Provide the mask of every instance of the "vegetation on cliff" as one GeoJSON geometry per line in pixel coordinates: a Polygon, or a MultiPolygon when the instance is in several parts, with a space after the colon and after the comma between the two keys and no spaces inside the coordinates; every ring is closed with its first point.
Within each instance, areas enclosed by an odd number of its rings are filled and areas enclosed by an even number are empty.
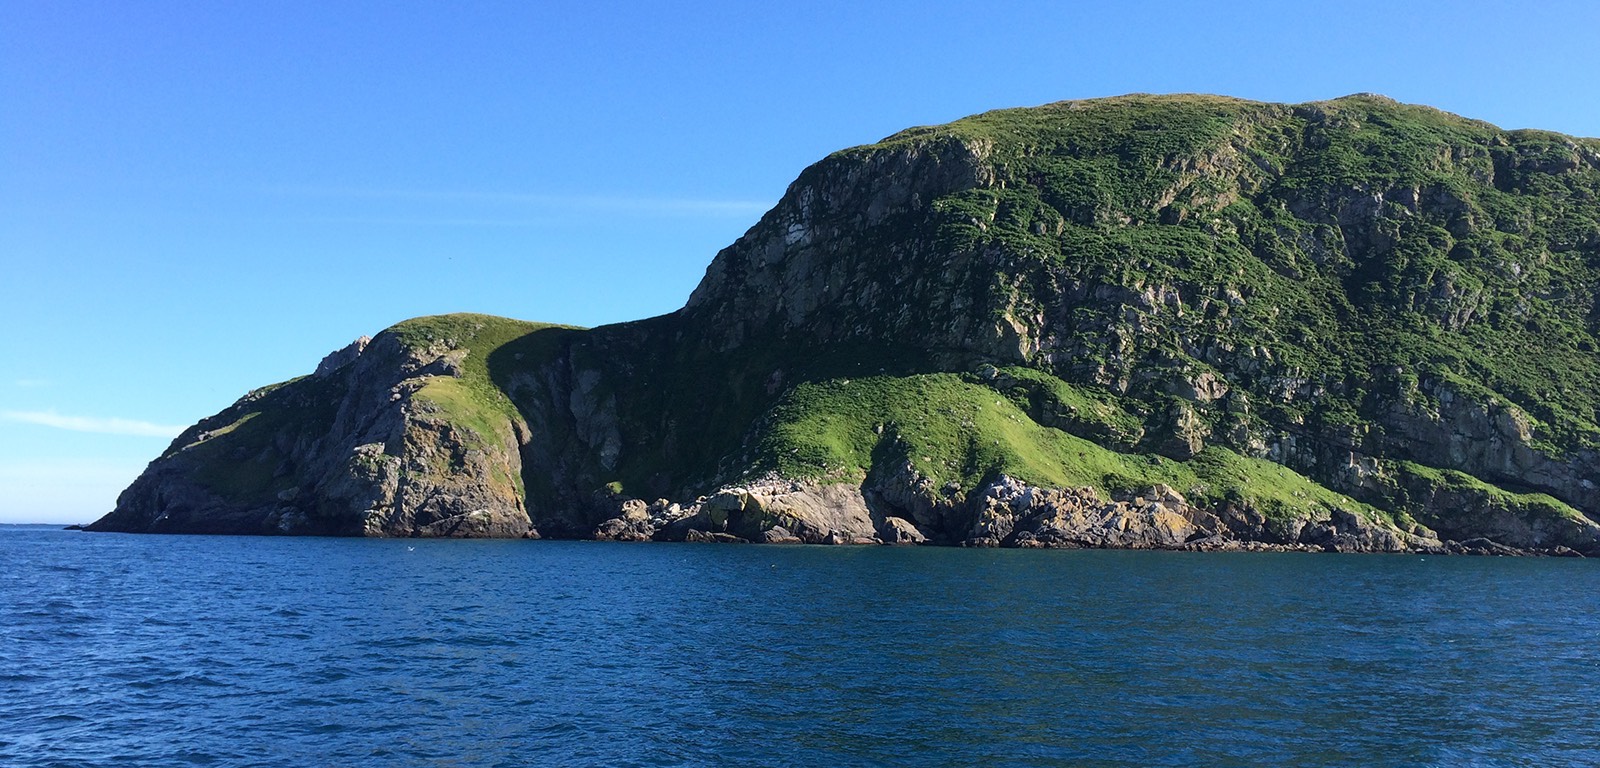
{"type": "MultiPolygon", "coordinates": [[[[1258,539],[1285,546],[1340,540],[1354,548],[1424,548],[1477,539],[1520,548],[1597,550],[1600,528],[1600,303],[1600,141],[1496,126],[1360,94],[1327,102],[1285,106],[1206,96],[1130,96],[991,112],[836,153],[804,171],[773,210],[715,259],[686,307],[673,315],[584,331],[476,316],[422,317],[379,335],[406,352],[382,367],[365,351],[352,363],[254,395],[182,436],[107,519],[134,530],[189,503],[195,519],[271,517],[271,530],[403,534],[479,511],[465,485],[493,486],[494,525],[455,525],[453,534],[514,531],[516,513],[545,536],[729,534],[712,509],[774,509],[772,499],[836,485],[854,489],[872,529],[833,532],[841,538],[1102,542],[1086,533],[977,535],[1003,499],[1019,522],[1047,503],[996,488],[1078,489],[1107,507],[1169,497],[1194,541],[1258,539]],[[396,486],[372,510],[319,508],[327,487],[361,476],[342,452],[359,449],[368,464],[397,463],[396,473],[369,472],[368,482],[396,486]],[[353,442],[339,435],[390,404],[403,412],[382,441],[353,442]],[[439,515],[395,513],[409,504],[433,504],[439,515]],[[218,497],[203,504],[184,500],[191,485],[218,497]],[[451,451],[425,450],[426,435],[443,435],[451,451]],[[408,500],[416,474],[431,491],[408,500]]],[[[805,526],[793,498],[768,527],[805,526]]],[[[1058,533],[1066,500],[1049,497],[1058,533]]]]}

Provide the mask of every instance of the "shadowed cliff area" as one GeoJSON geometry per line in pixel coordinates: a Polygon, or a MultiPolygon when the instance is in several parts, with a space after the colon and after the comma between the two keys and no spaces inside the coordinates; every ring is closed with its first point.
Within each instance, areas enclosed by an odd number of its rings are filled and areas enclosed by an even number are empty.
{"type": "Polygon", "coordinates": [[[1366,94],[1307,105],[1266,104],[1212,96],[1128,96],[987,113],[839,152],[804,170],[773,210],[715,258],[685,307],[672,315],[586,330],[470,314],[414,319],[331,355],[313,375],[257,391],[182,434],[92,530],[416,536],[545,536],[618,539],[1319,550],[1600,553],[1600,356],[1596,356],[1600,262],[1600,142],[1537,131],[1516,131],[1366,94]]]}

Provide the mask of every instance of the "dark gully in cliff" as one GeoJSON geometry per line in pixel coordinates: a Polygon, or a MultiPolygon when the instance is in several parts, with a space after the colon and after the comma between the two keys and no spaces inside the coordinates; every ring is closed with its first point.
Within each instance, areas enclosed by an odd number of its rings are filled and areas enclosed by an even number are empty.
{"type": "Polygon", "coordinates": [[[1327,102],[1287,106],[1204,96],[1132,96],[988,113],[836,153],[804,171],[773,210],[715,258],[683,310],[661,317],[587,330],[467,314],[415,319],[330,355],[313,375],[258,390],[183,433],[91,530],[388,536],[475,536],[834,543],[931,543],[1000,546],[1600,554],[1600,341],[1600,141],[1512,130],[1364,94],[1327,102]]]}

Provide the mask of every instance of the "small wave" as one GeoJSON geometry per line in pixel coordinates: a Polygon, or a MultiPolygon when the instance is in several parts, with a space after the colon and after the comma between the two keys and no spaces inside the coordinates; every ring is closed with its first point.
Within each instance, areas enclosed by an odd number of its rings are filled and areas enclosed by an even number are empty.
{"type": "Polygon", "coordinates": [[[183,676],[171,682],[189,685],[195,685],[209,687],[234,687],[234,684],[218,680],[206,675],[197,673],[183,676]]]}
{"type": "Polygon", "coordinates": [[[392,637],[366,641],[364,645],[377,648],[390,649],[410,648],[434,644],[438,642],[436,638],[428,637],[404,636],[402,637],[392,637]]]}
{"type": "Polygon", "coordinates": [[[584,729],[572,722],[568,721],[560,721],[551,723],[535,729],[534,733],[541,737],[555,737],[583,733],[584,729]]]}
{"type": "Polygon", "coordinates": [[[486,635],[473,635],[450,639],[448,645],[471,647],[515,647],[519,644],[513,639],[500,636],[486,635]]]}

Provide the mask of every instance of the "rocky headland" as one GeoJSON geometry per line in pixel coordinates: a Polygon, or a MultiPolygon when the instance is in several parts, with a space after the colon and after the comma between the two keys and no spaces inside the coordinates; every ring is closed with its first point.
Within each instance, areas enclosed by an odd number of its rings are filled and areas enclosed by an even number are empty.
{"type": "Polygon", "coordinates": [[[372,536],[471,536],[789,543],[1600,554],[1600,142],[1533,130],[1512,130],[1366,94],[1290,106],[1207,96],[1130,96],[991,112],[839,152],[806,169],[772,210],[713,260],[683,310],[661,317],[587,330],[471,314],[416,318],[330,354],[311,375],[254,391],[179,436],[90,530],[372,536]]]}

